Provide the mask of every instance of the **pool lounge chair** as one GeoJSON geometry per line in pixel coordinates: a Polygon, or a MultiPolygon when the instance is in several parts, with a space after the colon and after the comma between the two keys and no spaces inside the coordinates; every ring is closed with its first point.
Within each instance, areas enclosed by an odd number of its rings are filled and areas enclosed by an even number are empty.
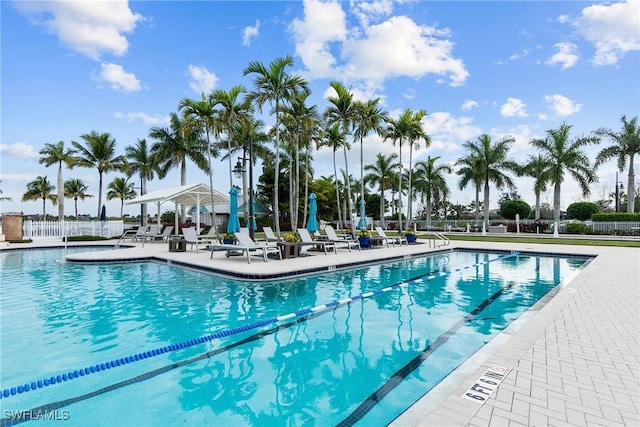
{"type": "Polygon", "coordinates": [[[155,240],[168,241],[174,228],[174,226],[166,226],[161,233],[156,234],[154,237],[155,240]]]}
{"type": "Polygon", "coordinates": [[[265,241],[269,242],[272,241],[277,241],[275,242],[282,240],[277,237],[270,226],[266,226],[264,228],[263,226],[263,231],[265,234],[265,241]]]}
{"type": "Polygon", "coordinates": [[[306,228],[298,228],[297,230],[301,240],[300,244],[303,246],[309,246],[311,245],[324,250],[325,255],[328,253],[327,248],[329,247],[333,249],[334,253],[337,253],[336,245],[333,241],[329,240],[313,240],[313,239],[306,228]]]}
{"type": "Polygon", "coordinates": [[[376,226],[375,229],[378,235],[378,237],[386,243],[387,247],[389,247],[389,243],[390,241],[393,246],[397,244],[401,246],[404,241],[404,244],[408,245],[408,241],[407,241],[406,237],[402,236],[396,237],[391,237],[387,236],[384,230],[380,226],[376,226]]]}
{"type": "Polygon", "coordinates": [[[139,226],[135,234],[134,234],[131,239],[133,243],[139,239],[143,241],[146,241],[148,227],[143,226],[139,226]]]}
{"type": "Polygon", "coordinates": [[[205,244],[212,242],[212,240],[208,238],[204,238],[196,234],[196,229],[192,227],[193,228],[183,228],[182,231],[185,241],[191,245],[192,250],[195,244],[196,253],[200,252],[199,251],[199,246],[205,244]]]}
{"type": "Polygon", "coordinates": [[[350,252],[352,251],[352,247],[357,247],[359,251],[361,251],[361,247],[360,243],[358,239],[349,239],[345,237],[339,237],[331,225],[325,225],[325,231],[326,235],[329,240],[334,242],[337,245],[341,244],[342,245],[346,245],[350,252]]]}
{"type": "Polygon", "coordinates": [[[267,262],[268,258],[268,252],[277,253],[280,259],[282,259],[282,255],[279,247],[265,243],[254,242],[248,234],[241,231],[234,234],[239,244],[210,244],[211,254],[210,258],[213,259],[213,253],[216,251],[225,251],[226,257],[230,257],[232,252],[240,252],[246,254],[246,257],[249,264],[251,263],[250,256],[252,252],[260,251],[264,262],[267,262]]]}

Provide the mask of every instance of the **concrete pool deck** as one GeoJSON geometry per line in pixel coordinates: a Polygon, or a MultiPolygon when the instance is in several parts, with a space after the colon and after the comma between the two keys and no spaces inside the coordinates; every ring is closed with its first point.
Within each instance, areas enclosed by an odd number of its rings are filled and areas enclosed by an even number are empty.
{"type": "MultiPolygon", "coordinates": [[[[135,244],[133,248],[68,256],[93,261],[150,259],[246,274],[284,275],[303,270],[332,269],[344,264],[356,264],[390,257],[396,259],[423,253],[460,248],[589,255],[597,256],[578,275],[561,284],[558,293],[543,304],[537,304],[450,375],[440,384],[393,422],[392,426],[558,426],[573,425],[638,426],[640,420],[640,248],[620,248],[616,247],[501,243],[484,241],[471,242],[453,241],[448,247],[428,248],[426,244],[349,252],[342,248],[337,254],[317,252],[312,256],[265,262],[254,256],[250,265],[244,257],[227,257],[217,251],[211,261],[209,251],[169,252],[167,243],[135,244]],[[492,364],[512,370],[483,405],[463,398],[464,394],[492,364]]],[[[33,247],[38,245],[11,244],[9,248],[33,247]]],[[[49,242],[41,246],[60,246],[60,242],[49,242]]]]}

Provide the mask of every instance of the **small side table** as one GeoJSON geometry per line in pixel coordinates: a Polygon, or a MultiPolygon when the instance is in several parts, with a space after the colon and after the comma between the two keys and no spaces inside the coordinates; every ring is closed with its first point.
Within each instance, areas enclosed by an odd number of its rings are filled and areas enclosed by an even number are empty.
{"type": "Polygon", "coordinates": [[[186,252],[186,240],[181,237],[171,237],[168,242],[169,244],[169,252],[186,252]]]}
{"type": "Polygon", "coordinates": [[[281,251],[283,259],[294,258],[298,257],[299,254],[298,243],[290,242],[278,242],[277,244],[281,251]]]}

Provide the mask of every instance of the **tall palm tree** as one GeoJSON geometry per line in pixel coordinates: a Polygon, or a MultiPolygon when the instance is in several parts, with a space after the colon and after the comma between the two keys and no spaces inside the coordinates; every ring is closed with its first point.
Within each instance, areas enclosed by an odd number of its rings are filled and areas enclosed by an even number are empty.
{"type": "MultiPolygon", "coordinates": [[[[350,133],[356,116],[356,106],[353,100],[353,94],[340,83],[336,81],[332,81],[330,85],[334,90],[337,96],[328,96],[327,99],[330,104],[326,109],[324,115],[327,121],[328,125],[339,123],[345,136],[345,141],[350,133]]],[[[348,166],[348,162],[347,153],[350,148],[350,144],[346,143],[342,145],[343,150],[345,167],[345,176],[347,180],[345,183],[347,191],[347,208],[348,212],[345,216],[351,227],[353,210],[352,205],[350,176],[348,166]]]]}
{"type": "Polygon", "coordinates": [[[418,178],[416,184],[417,190],[421,192],[426,202],[427,226],[431,228],[431,215],[433,202],[438,200],[442,197],[444,200],[449,193],[449,188],[443,175],[452,173],[452,168],[447,164],[436,164],[440,156],[433,157],[428,156],[426,160],[422,161],[416,163],[415,167],[418,178]]]}
{"type": "Polygon", "coordinates": [[[317,148],[328,147],[332,149],[332,154],[334,174],[334,178],[336,183],[335,187],[337,208],[338,225],[343,226],[344,224],[342,214],[340,199],[340,189],[338,183],[338,178],[336,156],[336,151],[346,143],[344,133],[341,131],[339,123],[335,123],[332,125],[327,127],[323,133],[324,136],[317,148]]]}
{"type": "Polygon", "coordinates": [[[539,154],[534,156],[530,155],[525,164],[521,167],[520,175],[526,176],[534,178],[534,193],[536,197],[534,213],[535,211],[535,219],[540,219],[541,197],[542,193],[547,190],[547,186],[549,182],[549,173],[550,163],[547,158],[539,154]]]}
{"type": "Polygon", "coordinates": [[[280,225],[278,191],[279,186],[280,140],[280,105],[288,102],[297,90],[308,90],[308,84],[302,77],[286,73],[286,67],[293,66],[293,59],[289,54],[286,57],[274,59],[268,67],[258,61],[251,62],[243,71],[243,75],[255,74],[254,85],[254,90],[249,93],[249,98],[258,108],[261,113],[265,103],[271,104],[276,117],[276,124],[274,182],[274,199],[273,204],[276,233],[280,238],[280,225]]]}
{"type": "MultiPolygon", "coordinates": [[[[140,175],[140,195],[147,194],[147,182],[155,177],[156,174],[159,174],[160,170],[154,156],[150,153],[146,139],[140,137],[135,145],[125,147],[126,167],[126,172],[129,177],[136,173],[140,175]]],[[[141,221],[143,226],[147,226],[147,207],[146,203],[141,203],[141,221]]]]}
{"type": "Polygon", "coordinates": [[[598,129],[595,134],[602,137],[607,137],[614,145],[605,148],[600,151],[596,157],[595,167],[597,168],[603,163],[613,158],[616,158],[618,171],[623,172],[626,166],[627,160],[629,164],[627,186],[629,197],[627,197],[627,212],[633,213],[635,198],[633,194],[635,188],[634,159],[635,155],[640,155],[640,126],[638,126],[638,115],[628,122],[625,114],[621,116],[622,129],[618,132],[605,128],[598,129]]]}
{"type": "Polygon", "coordinates": [[[64,196],[68,198],[72,198],[74,201],[75,212],[75,216],[76,222],[78,219],[78,212],[77,203],[78,199],[83,201],[87,198],[94,197],[86,192],[88,188],[81,179],[71,179],[64,182],[64,196]]]}
{"type": "Polygon", "coordinates": [[[475,194],[475,201],[474,205],[475,209],[475,225],[478,226],[480,219],[480,205],[479,196],[481,187],[483,182],[482,161],[481,159],[473,154],[469,154],[466,156],[458,159],[455,164],[462,167],[455,173],[461,177],[458,184],[459,189],[462,190],[467,187],[471,182],[474,186],[475,194]]]}
{"type": "Polygon", "coordinates": [[[406,109],[398,119],[389,118],[386,120],[387,124],[384,134],[384,140],[391,140],[394,145],[398,142],[399,148],[399,159],[398,186],[397,190],[398,196],[398,229],[401,233],[403,229],[402,218],[402,178],[403,174],[402,155],[402,146],[404,141],[408,139],[411,132],[412,123],[414,115],[410,109],[406,109]]]}
{"type": "Polygon", "coordinates": [[[577,181],[585,197],[590,194],[589,184],[597,181],[595,170],[590,164],[588,156],[583,149],[586,145],[598,143],[599,139],[594,136],[575,138],[570,141],[570,131],[572,126],[563,122],[558,129],[550,129],[546,131],[547,135],[545,139],[534,139],[529,143],[539,149],[549,162],[549,182],[554,185],[554,222],[559,223],[560,217],[561,187],[567,173],[577,181]]]}
{"type": "Polygon", "coordinates": [[[121,200],[120,214],[120,218],[123,219],[123,209],[124,201],[132,199],[137,195],[133,188],[134,184],[128,182],[128,177],[115,177],[113,181],[108,184],[107,200],[111,200],[117,198],[121,200]]]}
{"type": "Polygon", "coordinates": [[[232,164],[231,155],[232,149],[231,145],[234,140],[234,132],[238,127],[238,122],[244,120],[248,120],[247,114],[251,112],[251,101],[247,98],[241,100],[239,96],[247,91],[242,85],[238,85],[231,88],[228,92],[221,89],[214,90],[210,96],[212,104],[220,107],[218,114],[218,118],[221,128],[227,133],[227,155],[229,166],[229,188],[233,187],[232,176],[232,164]]]}
{"type": "Polygon", "coordinates": [[[44,148],[39,151],[41,157],[38,162],[48,167],[54,164],[58,164],[57,185],[58,193],[57,197],[58,203],[58,221],[64,221],[64,186],[62,170],[63,163],[72,168],[74,164],[73,154],[76,153],[70,149],[65,149],[63,140],[55,144],[46,143],[44,148]]]}
{"type": "Polygon", "coordinates": [[[365,185],[364,178],[363,139],[371,132],[375,132],[379,135],[383,135],[384,129],[382,125],[386,117],[386,113],[378,105],[380,98],[365,101],[367,102],[355,101],[354,133],[354,137],[360,140],[360,192],[361,196],[360,203],[364,205],[364,187],[365,185]]]}
{"type": "Polygon", "coordinates": [[[43,212],[42,214],[43,220],[46,220],[46,200],[50,200],[55,206],[57,202],[57,196],[52,192],[57,188],[49,182],[47,176],[37,176],[35,180],[27,184],[27,191],[23,194],[22,199],[23,202],[28,201],[34,201],[42,199],[42,204],[43,212]]]}
{"type": "MultiPolygon", "coordinates": [[[[184,98],[179,104],[179,109],[183,114],[185,120],[181,121],[176,117],[172,119],[172,129],[180,135],[172,145],[177,157],[173,157],[173,162],[180,160],[182,164],[183,180],[182,186],[186,184],[186,158],[190,158],[202,170],[209,176],[211,204],[212,224],[217,230],[217,221],[214,204],[212,157],[217,157],[217,151],[211,144],[210,137],[219,133],[220,127],[215,108],[215,101],[212,96],[206,97],[202,92],[200,101],[184,98]],[[205,132],[205,142],[200,138],[201,132],[205,132]],[[205,158],[201,151],[206,151],[207,157],[205,158]]],[[[185,212],[183,208],[183,217],[185,212]]]]}
{"type": "Polygon", "coordinates": [[[412,199],[413,191],[412,184],[413,162],[412,158],[413,154],[413,150],[419,148],[419,141],[423,140],[427,148],[431,143],[431,139],[424,131],[421,121],[428,113],[424,110],[419,110],[412,115],[408,131],[407,138],[409,145],[409,158],[408,181],[408,192],[409,196],[408,200],[407,217],[408,221],[413,220],[412,199]]]}
{"type": "Polygon", "coordinates": [[[519,165],[515,162],[507,159],[507,154],[515,140],[513,137],[507,136],[493,144],[489,134],[483,134],[474,142],[470,141],[466,141],[463,145],[468,151],[471,156],[479,159],[479,164],[482,175],[482,181],[484,185],[484,225],[487,230],[489,226],[489,198],[490,184],[493,183],[499,190],[506,186],[510,189],[515,189],[515,185],[512,179],[502,171],[518,171],[519,165]]]}
{"type": "Polygon", "coordinates": [[[124,164],[124,157],[116,154],[115,150],[116,142],[109,133],[98,133],[92,130],[91,133],[80,135],[87,145],[85,146],[73,140],[72,144],[76,150],[78,157],[74,157],[74,161],[78,166],[97,169],[99,174],[99,189],[98,200],[97,217],[100,216],[102,201],[103,179],[103,174],[112,171],[120,170],[124,164]]]}
{"type": "Polygon", "coordinates": [[[399,165],[396,161],[398,159],[398,155],[394,153],[387,155],[378,153],[375,162],[364,166],[364,171],[371,172],[364,176],[363,181],[366,185],[377,187],[379,192],[380,200],[380,215],[381,227],[385,227],[384,217],[385,209],[385,197],[384,192],[389,189],[390,189],[399,165]]]}

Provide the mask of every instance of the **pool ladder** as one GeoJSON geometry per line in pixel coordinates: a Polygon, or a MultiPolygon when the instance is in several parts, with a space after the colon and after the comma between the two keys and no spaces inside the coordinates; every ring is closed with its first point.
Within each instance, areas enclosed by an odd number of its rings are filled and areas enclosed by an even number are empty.
{"type": "Polygon", "coordinates": [[[440,246],[447,246],[450,244],[450,240],[443,234],[436,232],[431,232],[431,233],[427,235],[427,237],[429,244],[430,248],[433,241],[433,247],[436,248],[440,246]],[[437,240],[441,241],[441,243],[437,243],[437,240]]]}

